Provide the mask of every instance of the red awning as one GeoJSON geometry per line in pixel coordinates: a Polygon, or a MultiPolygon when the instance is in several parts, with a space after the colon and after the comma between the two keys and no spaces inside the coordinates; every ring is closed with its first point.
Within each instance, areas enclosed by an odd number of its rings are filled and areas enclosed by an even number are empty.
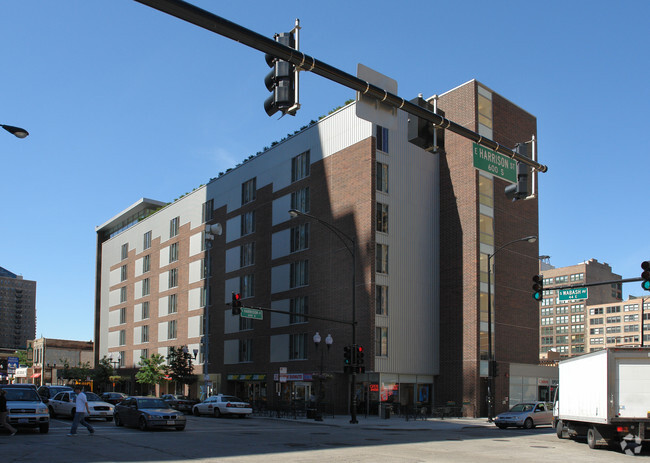
{"type": "Polygon", "coordinates": [[[41,373],[35,373],[30,376],[32,378],[37,378],[41,376],[41,373]]]}

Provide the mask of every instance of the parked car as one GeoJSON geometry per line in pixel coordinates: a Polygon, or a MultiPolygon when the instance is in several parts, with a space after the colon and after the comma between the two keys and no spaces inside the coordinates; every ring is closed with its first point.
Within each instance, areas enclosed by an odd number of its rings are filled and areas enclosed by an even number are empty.
{"type": "MultiPolygon", "coordinates": [[[[59,393],[48,401],[48,408],[51,416],[55,417],[60,415],[73,418],[76,412],[76,400],[77,394],[73,391],[64,391],[59,393]]],[[[89,411],[87,418],[101,418],[107,421],[113,420],[114,406],[106,402],[102,401],[100,397],[91,392],[85,392],[87,398],[89,411]]]]}
{"type": "Polygon", "coordinates": [[[116,426],[136,426],[143,431],[152,428],[160,428],[171,427],[181,431],[185,429],[186,423],[186,418],[183,413],[170,408],[163,400],[153,397],[132,396],[127,398],[115,406],[114,414],[114,418],[116,426]]]}
{"type": "Polygon", "coordinates": [[[496,426],[502,429],[506,428],[510,426],[515,427],[521,427],[529,429],[539,425],[550,425],[553,418],[553,412],[552,404],[544,402],[529,402],[527,403],[520,403],[515,405],[507,412],[499,414],[495,419],[496,426]]]}
{"type": "Polygon", "coordinates": [[[180,411],[187,412],[191,412],[194,405],[198,403],[198,400],[191,399],[187,396],[170,394],[161,395],[161,399],[169,405],[170,407],[180,411]]]}
{"type": "Polygon", "coordinates": [[[53,398],[57,394],[60,392],[67,391],[73,392],[73,388],[69,386],[57,386],[45,385],[38,388],[38,393],[44,403],[48,403],[49,399],[53,398]]]}
{"type": "Polygon", "coordinates": [[[105,392],[100,395],[101,399],[106,402],[111,404],[116,405],[122,401],[127,397],[129,397],[125,394],[120,392],[105,392]]]}
{"type": "Polygon", "coordinates": [[[204,401],[193,406],[192,411],[195,416],[198,416],[204,414],[210,414],[216,417],[223,415],[236,415],[242,418],[252,414],[252,408],[250,404],[234,396],[219,394],[207,398],[204,401]]]}
{"type": "Polygon", "coordinates": [[[47,433],[49,429],[49,415],[47,407],[42,401],[36,389],[33,385],[21,384],[1,384],[0,388],[6,391],[7,408],[8,412],[7,419],[10,424],[15,428],[28,427],[34,428],[38,427],[41,433],[47,433]]]}

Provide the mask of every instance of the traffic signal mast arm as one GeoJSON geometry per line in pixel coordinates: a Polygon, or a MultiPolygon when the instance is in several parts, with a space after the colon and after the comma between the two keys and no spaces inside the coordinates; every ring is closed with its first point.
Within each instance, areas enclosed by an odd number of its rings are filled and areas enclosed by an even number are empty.
{"type": "Polygon", "coordinates": [[[544,286],[543,291],[551,290],[566,289],[580,288],[610,284],[614,284],[634,282],[642,281],[642,278],[629,278],[627,279],[613,280],[601,282],[585,283],[581,284],[577,283],[569,285],[548,287],[544,286]]]}
{"type": "Polygon", "coordinates": [[[465,127],[376,86],[294,49],[283,45],[271,39],[181,0],[134,0],[136,1],[248,46],[262,52],[291,63],[301,70],[312,72],[367,96],[372,97],[385,104],[421,118],[499,153],[532,167],[540,172],[546,172],[548,167],[518,153],[465,127]]]}
{"type": "Polygon", "coordinates": [[[280,313],[281,314],[292,315],[304,318],[309,318],[327,321],[344,324],[351,325],[355,325],[355,322],[342,320],[319,316],[286,311],[282,310],[265,308],[261,307],[246,307],[242,306],[242,307],[260,310],[264,312],[280,313]]]}

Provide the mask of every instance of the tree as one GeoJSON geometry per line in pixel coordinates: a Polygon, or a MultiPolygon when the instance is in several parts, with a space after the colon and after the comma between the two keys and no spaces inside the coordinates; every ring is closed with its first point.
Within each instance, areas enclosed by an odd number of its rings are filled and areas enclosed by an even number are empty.
{"type": "Polygon", "coordinates": [[[114,369],[110,360],[106,355],[100,361],[98,365],[93,369],[92,376],[93,380],[96,386],[100,386],[98,390],[104,390],[106,384],[112,382],[110,378],[114,375],[114,369]]]}
{"type": "Polygon", "coordinates": [[[163,382],[164,378],[167,374],[167,366],[164,365],[165,359],[162,355],[155,353],[148,358],[142,357],[139,363],[140,369],[135,375],[138,383],[144,384],[150,387],[163,382]]]}
{"type": "Polygon", "coordinates": [[[194,383],[197,379],[193,371],[192,357],[189,352],[187,346],[171,347],[167,358],[169,366],[169,375],[176,384],[185,384],[189,385],[194,383]]]}
{"type": "Polygon", "coordinates": [[[91,370],[89,362],[79,363],[75,366],[70,366],[69,362],[66,358],[63,362],[63,371],[61,377],[69,382],[82,382],[87,381],[87,378],[91,376],[91,370]]]}
{"type": "Polygon", "coordinates": [[[17,356],[19,360],[19,364],[31,367],[33,363],[32,360],[28,360],[27,355],[27,351],[25,350],[19,350],[15,351],[15,356],[17,356]]]}

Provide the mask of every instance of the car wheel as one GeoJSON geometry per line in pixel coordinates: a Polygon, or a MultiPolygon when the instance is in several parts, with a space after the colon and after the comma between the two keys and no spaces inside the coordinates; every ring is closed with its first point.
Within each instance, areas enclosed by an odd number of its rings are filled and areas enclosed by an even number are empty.
{"type": "Polygon", "coordinates": [[[39,429],[40,433],[48,433],[49,429],[49,423],[47,423],[39,425],[39,429]]]}
{"type": "Polygon", "coordinates": [[[220,412],[219,408],[214,408],[213,413],[213,414],[215,418],[219,418],[221,416],[221,412],[220,412]]]}
{"type": "Polygon", "coordinates": [[[200,413],[198,407],[194,407],[193,410],[193,415],[196,416],[200,416],[200,413]]]}
{"type": "Polygon", "coordinates": [[[147,422],[145,418],[141,416],[138,423],[138,426],[141,431],[146,431],[148,427],[147,422]]]}
{"type": "Polygon", "coordinates": [[[507,427],[506,425],[502,424],[497,424],[496,426],[501,429],[506,429],[507,427]]]}
{"type": "Polygon", "coordinates": [[[596,442],[597,442],[596,436],[596,432],[594,428],[595,427],[590,427],[587,432],[587,443],[590,449],[595,449],[597,446],[596,442]]]}
{"type": "Polygon", "coordinates": [[[115,425],[119,427],[119,426],[123,426],[123,424],[118,414],[114,414],[114,419],[115,425]]]}
{"type": "Polygon", "coordinates": [[[525,422],[524,420],[524,426],[522,426],[526,429],[531,429],[534,427],[534,423],[532,419],[533,418],[526,418],[525,422]]]}
{"type": "Polygon", "coordinates": [[[563,437],[563,431],[564,425],[562,421],[560,420],[558,420],[556,424],[556,434],[558,438],[562,439],[563,437]]]}

